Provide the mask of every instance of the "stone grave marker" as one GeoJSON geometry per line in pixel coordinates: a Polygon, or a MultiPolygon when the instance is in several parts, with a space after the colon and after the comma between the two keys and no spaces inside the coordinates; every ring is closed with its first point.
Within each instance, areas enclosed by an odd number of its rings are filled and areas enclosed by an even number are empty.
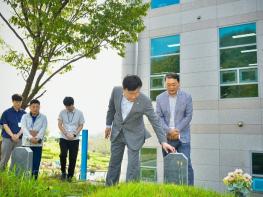
{"type": "Polygon", "coordinates": [[[164,157],[164,182],[167,183],[174,183],[180,185],[187,185],[188,183],[188,160],[186,156],[182,153],[171,153],[164,157]]]}

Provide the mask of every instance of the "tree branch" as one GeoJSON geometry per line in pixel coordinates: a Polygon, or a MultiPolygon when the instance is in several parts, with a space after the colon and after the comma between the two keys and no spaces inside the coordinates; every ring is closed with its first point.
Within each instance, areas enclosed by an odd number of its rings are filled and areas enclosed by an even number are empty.
{"type": "Polygon", "coordinates": [[[34,98],[35,99],[37,99],[43,96],[47,91],[48,90],[46,90],[41,93],[41,94],[34,98]]]}
{"type": "Polygon", "coordinates": [[[23,7],[23,0],[21,3],[22,12],[24,16],[24,19],[19,16],[18,12],[17,12],[15,7],[13,7],[10,1],[8,1],[11,5],[11,7],[15,13],[18,18],[22,21],[24,21],[22,20],[26,21],[26,25],[25,27],[28,31],[29,33],[32,37],[33,39],[35,36],[32,31],[29,27],[28,17],[27,16],[23,7]]]}
{"type": "Polygon", "coordinates": [[[81,56],[81,54],[78,54],[70,58],[62,58],[54,59],[50,60],[50,62],[63,61],[69,61],[79,56],[81,56]]]}
{"type": "Polygon", "coordinates": [[[73,59],[62,66],[48,77],[39,87],[40,88],[41,88],[52,78],[58,73],[62,71],[64,69],[70,64],[75,62],[85,57],[85,55],[82,55],[78,57],[74,59],[73,59]]]}
{"type": "Polygon", "coordinates": [[[57,12],[57,13],[54,14],[53,19],[57,17],[59,15],[69,2],[69,0],[64,0],[64,1],[61,6],[57,12]]]}
{"type": "Polygon", "coordinates": [[[35,89],[36,91],[39,87],[39,84],[41,80],[44,75],[49,64],[50,60],[51,59],[54,52],[56,48],[57,47],[52,47],[54,48],[51,48],[48,59],[45,65],[42,69],[42,70],[37,79],[34,87],[32,92],[34,92],[35,89]]]}
{"type": "Polygon", "coordinates": [[[20,71],[20,73],[24,81],[26,82],[27,75],[26,77],[25,74],[26,76],[25,71],[20,71]]]}
{"type": "Polygon", "coordinates": [[[88,53],[85,54],[87,55],[82,55],[68,62],[53,73],[38,87],[41,88],[52,78],[58,73],[62,71],[64,69],[70,64],[75,62],[85,57],[86,56],[87,56],[94,50],[99,47],[101,47],[104,45],[101,45],[103,41],[101,41],[97,46],[92,48],[88,53]]]}
{"type": "Polygon", "coordinates": [[[27,53],[32,60],[33,60],[33,57],[27,47],[24,41],[21,37],[10,24],[2,14],[0,11],[0,16],[4,21],[7,25],[12,31],[15,35],[22,43],[27,53]]]}

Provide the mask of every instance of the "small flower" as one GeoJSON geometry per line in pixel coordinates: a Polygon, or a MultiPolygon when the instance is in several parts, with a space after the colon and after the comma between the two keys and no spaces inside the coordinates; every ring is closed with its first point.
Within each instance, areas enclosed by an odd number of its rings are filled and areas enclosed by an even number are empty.
{"type": "Polygon", "coordinates": [[[234,177],[234,173],[233,172],[229,172],[228,175],[228,176],[233,178],[234,177]]]}
{"type": "Polygon", "coordinates": [[[238,174],[239,175],[243,174],[243,170],[241,169],[236,169],[234,172],[234,174],[238,174]]]}
{"type": "Polygon", "coordinates": [[[228,181],[231,182],[235,181],[234,180],[234,177],[229,177],[228,181]]]}
{"type": "Polygon", "coordinates": [[[224,184],[228,185],[229,181],[229,178],[231,177],[227,176],[223,179],[224,184]]]}
{"type": "Polygon", "coordinates": [[[248,174],[246,172],[244,175],[245,180],[246,179],[251,180],[252,177],[248,174]]]}
{"type": "Polygon", "coordinates": [[[242,169],[237,169],[233,172],[229,172],[227,176],[223,179],[224,184],[227,185],[228,190],[234,193],[240,193],[245,194],[249,193],[250,190],[251,192],[252,178],[249,174],[245,173],[244,173],[242,169]]]}

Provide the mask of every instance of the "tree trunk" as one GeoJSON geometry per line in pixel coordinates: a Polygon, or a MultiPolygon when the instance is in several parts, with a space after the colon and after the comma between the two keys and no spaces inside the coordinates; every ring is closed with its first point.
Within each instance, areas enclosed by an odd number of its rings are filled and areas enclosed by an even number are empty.
{"type": "Polygon", "coordinates": [[[38,46],[36,50],[36,55],[35,55],[32,63],[32,67],[29,75],[26,81],[26,84],[24,90],[22,94],[23,99],[22,104],[22,108],[25,109],[27,108],[28,104],[29,103],[31,99],[29,97],[32,87],[39,64],[39,57],[40,51],[39,53],[40,46],[38,46]]]}

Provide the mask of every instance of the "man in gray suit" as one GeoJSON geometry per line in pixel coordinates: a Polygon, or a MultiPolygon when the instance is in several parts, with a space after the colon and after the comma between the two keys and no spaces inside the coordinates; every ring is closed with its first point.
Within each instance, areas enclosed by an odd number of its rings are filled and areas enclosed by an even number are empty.
{"type": "Polygon", "coordinates": [[[139,152],[145,141],[150,135],[144,126],[143,115],[147,116],[156,134],[158,139],[164,150],[174,152],[175,150],[172,146],[167,143],[167,140],[158,117],[155,113],[150,99],[140,92],[142,85],[141,79],[135,75],[129,75],[124,78],[123,83],[123,87],[116,87],[113,89],[109,103],[106,121],[105,137],[107,140],[110,136],[111,144],[111,154],[106,181],[106,185],[112,185],[118,183],[119,180],[124,150],[126,145],[128,149],[128,163],[126,177],[126,181],[134,181],[139,179],[140,165],[139,156],[139,152]]]}
{"type": "MultiPolygon", "coordinates": [[[[170,73],[165,76],[165,82],[167,91],[164,92],[157,96],[156,101],[156,111],[161,121],[162,126],[166,134],[169,144],[176,148],[177,152],[182,153],[188,158],[188,184],[193,186],[194,182],[194,174],[191,162],[190,154],[191,150],[190,143],[190,122],[192,118],[193,107],[192,106],[192,100],[191,95],[181,90],[180,89],[180,80],[179,76],[175,73],[170,73]]],[[[168,154],[164,151],[163,154],[165,156],[168,154]]]]}

